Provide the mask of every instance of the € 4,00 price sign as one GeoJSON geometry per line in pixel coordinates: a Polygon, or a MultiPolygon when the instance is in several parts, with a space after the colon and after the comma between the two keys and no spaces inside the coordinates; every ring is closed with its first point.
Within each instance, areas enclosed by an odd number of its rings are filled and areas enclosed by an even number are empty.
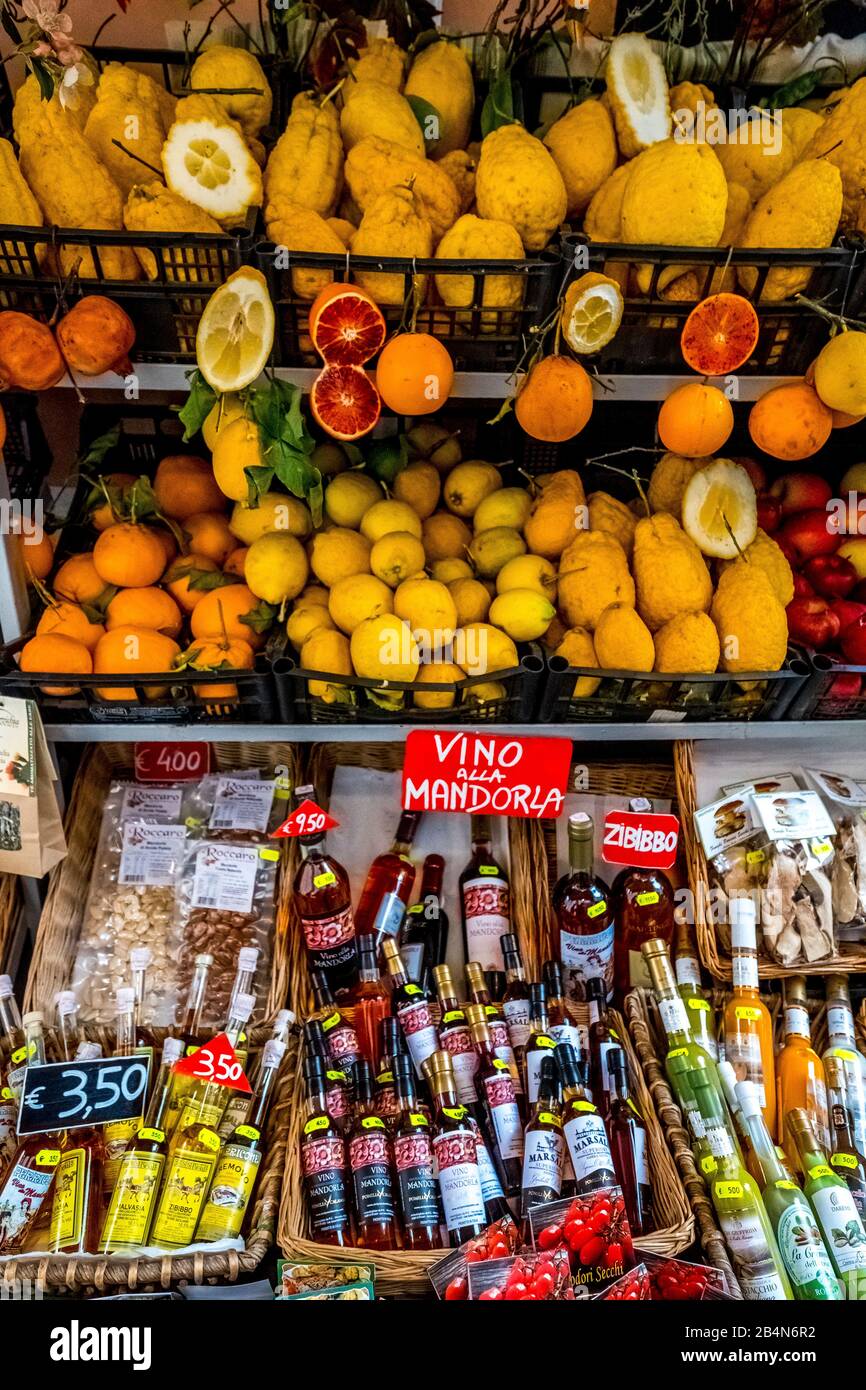
{"type": "Polygon", "coordinates": [[[26,1070],[18,1117],[18,1132],[20,1136],[108,1123],[140,1116],[144,1108],[149,1070],[149,1058],[141,1055],[128,1056],[30,1066],[26,1070]]]}
{"type": "Polygon", "coordinates": [[[403,806],[406,811],[458,812],[529,818],[557,817],[562,813],[572,754],[570,739],[534,736],[520,737],[464,732],[413,730],[407,737],[403,776],[403,806]]]}
{"type": "Polygon", "coordinates": [[[211,747],[207,742],[136,742],[134,750],[136,780],[143,782],[164,782],[197,781],[209,772],[211,747]]]}

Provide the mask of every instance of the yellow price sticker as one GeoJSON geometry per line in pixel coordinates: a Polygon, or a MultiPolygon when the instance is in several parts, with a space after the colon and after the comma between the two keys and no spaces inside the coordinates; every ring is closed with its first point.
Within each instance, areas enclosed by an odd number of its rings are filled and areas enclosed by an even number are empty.
{"type": "Polygon", "coordinates": [[[750,864],[760,863],[764,861],[766,856],[764,851],[759,849],[747,852],[746,857],[746,862],[750,864]]]}
{"type": "Polygon", "coordinates": [[[338,1025],[341,1020],[341,1016],[339,1012],[336,1011],[322,1021],[322,1027],[325,1032],[329,1031],[338,1025]]]}
{"type": "Polygon", "coordinates": [[[539,1121],[561,1128],[561,1118],[550,1112],[540,1112],[538,1116],[539,1121]]]}
{"type": "Polygon", "coordinates": [[[447,1012],[443,1015],[442,1022],[444,1024],[453,1021],[463,1019],[465,1016],[462,1010],[452,1010],[447,1012]]]}
{"type": "Polygon", "coordinates": [[[837,1153],[830,1156],[830,1164],[834,1167],[839,1167],[855,1171],[858,1166],[858,1160],[852,1154],[837,1153]]]}
{"type": "Polygon", "coordinates": [[[706,1174],[710,1174],[716,1170],[717,1166],[715,1158],[710,1155],[705,1155],[701,1160],[700,1166],[702,1171],[706,1174]]]}
{"type": "Polygon", "coordinates": [[[735,1017],[742,1020],[756,1022],[760,1020],[761,1016],[761,1010],[753,1006],[739,1005],[735,1007],[735,1017]]]}
{"type": "Polygon", "coordinates": [[[280,855],[280,850],[264,848],[260,850],[259,855],[260,859],[271,862],[279,861],[280,855]]]}
{"type": "Polygon", "coordinates": [[[697,998],[689,998],[687,1002],[687,1007],[693,1011],[710,1012],[710,1005],[706,1000],[697,998]]]}
{"type": "Polygon", "coordinates": [[[714,1190],[717,1197],[721,1200],[741,1199],[745,1194],[743,1185],[737,1181],[719,1181],[714,1184],[714,1190]]]}
{"type": "Polygon", "coordinates": [[[56,1167],[60,1161],[61,1155],[60,1150],[54,1149],[44,1149],[37,1152],[34,1159],[35,1164],[40,1167],[56,1167]]]}
{"type": "Polygon", "coordinates": [[[791,1190],[795,1191],[799,1190],[796,1183],[788,1179],[780,1179],[775,1182],[774,1186],[779,1189],[786,1190],[791,1190]]]}
{"type": "Polygon", "coordinates": [[[596,1113],[596,1107],[590,1102],[581,1100],[573,1102],[574,1108],[575,1109],[582,1112],[596,1113]]]}
{"type": "Polygon", "coordinates": [[[333,1082],[346,1082],[347,1078],[345,1072],[341,1070],[327,1070],[326,1075],[327,1079],[333,1082]]]}
{"type": "Polygon", "coordinates": [[[498,1070],[505,1070],[510,1072],[509,1064],[503,1059],[495,1057],[492,1060],[494,1068],[498,1070]]]}
{"type": "Polygon", "coordinates": [[[13,1063],[17,1064],[25,1060],[27,1056],[27,1048],[26,1045],[19,1048],[12,1052],[11,1059],[13,1063]]]}
{"type": "Polygon", "coordinates": [[[215,1152],[219,1150],[221,1143],[218,1135],[214,1131],[204,1128],[199,1131],[198,1138],[208,1149],[215,1152]]]}
{"type": "Polygon", "coordinates": [[[422,1113],[410,1112],[410,1122],[413,1127],[428,1127],[428,1122],[426,1116],[422,1113]]]}
{"type": "Polygon", "coordinates": [[[457,1120],[463,1119],[466,1113],[465,1107],[460,1106],[458,1107],[443,1107],[442,1113],[451,1118],[457,1120]]]}
{"type": "Polygon", "coordinates": [[[331,885],[336,882],[336,875],[331,871],[327,871],[313,877],[313,882],[315,887],[319,888],[331,885]]]}
{"type": "Polygon", "coordinates": [[[546,1035],[539,1035],[536,1039],[536,1046],[543,1048],[556,1048],[556,1043],[553,1038],[546,1035]]]}
{"type": "Polygon", "coordinates": [[[306,1122],[304,1126],[304,1133],[308,1134],[329,1128],[330,1124],[330,1120],[328,1116],[323,1115],[314,1117],[306,1122]]]}
{"type": "Polygon", "coordinates": [[[591,920],[605,912],[607,908],[607,904],[605,900],[602,900],[587,909],[587,915],[591,920]]]}
{"type": "Polygon", "coordinates": [[[658,904],[660,897],[658,892],[652,891],[638,894],[636,900],[638,905],[644,907],[658,904]]]}
{"type": "Polygon", "coordinates": [[[670,1050],[668,1053],[668,1059],[673,1059],[688,1056],[688,1048],[680,1047],[670,1050]]]}
{"type": "Polygon", "coordinates": [[[163,1131],[153,1128],[143,1128],[139,1132],[137,1137],[142,1140],[155,1142],[159,1143],[164,1141],[165,1135],[163,1131]]]}
{"type": "Polygon", "coordinates": [[[809,1170],[809,1177],[812,1179],[817,1179],[829,1176],[835,1176],[831,1168],[825,1164],[820,1164],[809,1170]]]}
{"type": "Polygon", "coordinates": [[[374,1116],[364,1116],[361,1121],[362,1128],[367,1129],[380,1129],[384,1130],[385,1126],[381,1118],[374,1116]]]}
{"type": "Polygon", "coordinates": [[[242,1125],[237,1128],[236,1133],[240,1136],[255,1142],[259,1140],[261,1136],[260,1130],[252,1126],[242,1125]]]}

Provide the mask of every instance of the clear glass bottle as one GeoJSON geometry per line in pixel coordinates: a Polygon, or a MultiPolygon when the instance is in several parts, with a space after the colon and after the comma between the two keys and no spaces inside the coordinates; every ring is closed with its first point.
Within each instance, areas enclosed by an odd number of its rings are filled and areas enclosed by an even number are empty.
{"type": "Polygon", "coordinates": [[[494,853],[492,843],[491,817],[483,815],[473,815],[471,819],[471,856],[459,879],[463,935],[466,960],[480,963],[482,969],[490,968],[501,970],[504,966],[501,945],[502,936],[511,932],[511,912],[509,879],[506,871],[494,853]]]}
{"type": "Polygon", "coordinates": [[[363,1053],[357,1030],[345,1011],[336,1001],[326,972],[314,969],[309,972],[315,1003],[315,1013],[310,1016],[320,1019],[331,1057],[336,1066],[346,1068],[361,1058],[363,1053]]]}
{"type": "Polygon", "coordinates": [[[471,1035],[467,1014],[460,1005],[449,966],[445,964],[435,966],[432,973],[440,1007],[440,1019],[438,1031],[440,1048],[451,1053],[459,1101],[471,1109],[477,1103],[476,1088],[476,1075],[479,1063],[478,1054],[471,1035]]]}
{"type": "Polygon", "coordinates": [[[147,1057],[149,1064],[149,1079],[153,1081],[153,1062],[156,1040],[152,1031],[145,1023],[147,1008],[147,972],[152,960],[152,953],[148,947],[135,947],[130,952],[130,961],[131,981],[134,994],[134,1031],[136,1052],[147,1057]]]}
{"type": "Polygon", "coordinates": [[[372,936],[362,936],[358,941],[359,980],[356,991],[356,1004],[354,1014],[354,1025],[361,1053],[367,1061],[374,1065],[376,1061],[379,1027],[382,1019],[390,1014],[390,997],[380,974],[377,950],[372,936]]]}
{"type": "Polygon", "coordinates": [[[0,975],[0,1027],[8,1056],[5,1073],[5,1086],[12,1090],[16,1100],[20,1099],[24,1076],[28,1062],[22,1018],[14,995],[13,984],[10,975],[0,975]]]}
{"type": "Polygon", "coordinates": [[[831,1141],[828,1156],[830,1165],[847,1184],[862,1221],[866,1221],[866,1161],[856,1146],[848,1103],[845,1072],[842,1060],[829,1052],[825,1057],[825,1073],[827,1085],[830,1137],[831,1141]]]}
{"type": "MultiPolygon", "coordinates": [[[[210,953],[200,953],[194,959],[194,968],[177,1033],[183,1044],[183,1055],[192,1055],[207,1039],[201,1022],[206,998],[208,981],[214,958],[210,953]]],[[[168,1135],[172,1135],[187,1096],[192,1091],[192,1079],[182,1075],[174,1075],[169,1108],[163,1126],[168,1135]]]]}
{"type": "Polygon", "coordinates": [[[777,1132],[782,1142],[787,1131],[787,1116],[792,1109],[804,1109],[813,1116],[817,1138],[825,1151],[829,1146],[829,1138],[826,1081],[822,1062],[812,1047],[805,975],[789,976],[783,981],[784,999],[784,1043],[777,1060],[777,1132]]]}
{"type": "Polygon", "coordinates": [[[567,997],[584,1000],[587,979],[598,976],[604,980],[608,999],[613,989],[614,925],[613,903],[608,885],[593,872],[594,844],[594,822],[584,811],[569,816],[568,835],[570,872],[559,879],[553,893],[553,904],[557,925],[555,948],[563,967],[567,997]]]}
{"type": "MultiPolygon", "coordinates": [[[[61,1157],[62,1136],[55,1132],[24,1137],[17,1146],[0,1183],[0,1211],[2,1218],[0,1229],[0,1255],[10,1255],[20,1251],[40,1218],[44,1204],[50,1192],[61,1157]]],[[[38,1011],[25,1014],[22,1023],[26,1061],[25,1066],[42,1066],[46,1061],[43,1015],[38,1011]]],[[[18,1085],[23,1089],[23,1074],[18,1085]]]]}
{"type": "Polygon", "coordinates": [[[304,1025],[304,1040],[307,1055],[314,1055],[322,1058],[325,1069],[325,1101],[327,1112],[341,1133],[347,1133],[352,1113],[352,1092],[350,1075],[345,1069],[337,1065],[330,1055],[320,1019],[310,1019],[304,1025]]]}
{"type": "MultiPolygon", "coordinates": [[[[52,1196],[48,1247],[53,1254],[95,1253],[103,1215],[103,1185],[104,1143],[102,1126],[90,1126],[67,1131],[63,1138],[61,1159],[56,1171],[52,1196]]],[[[102,1055],[101,1044],[81,1042],[76,1051],[76,1060],[94,1060],[102,1055]]]]}
{"type": "Polygon", "coordinates": [[[506,985],[502,1000],[502,1011],[508,1031],[509,1039],[519,1066],[522,1066],[526,1043],[530,1033],[530,994],[521,957],[518,937],[513,934],[504,934],[500,941],[505,965],[506,985]]]}
{"type": "Polygon", "coordinates": [[[606,1002],[604,981],[597,977],[587,981],[587,1002],[590,1016],[589,1033],[589,1079],[592,1099],[604,1119],[608,1116],[610,1105],[609,1072],[607,1062],[608,1054],[621,1044],[610,1019],[606,1002]]]}
{"type": "Polygon", "coordinates": [[[414,887],[416,871],[409,854],[421,819],[421,812],[402,812],[394,840],[389,850],[377,856],[372,862],[355,911],[355,927],[358,937],[373,934],[378,950],[386,936],[397,940],[414,887]]]}
{"type": "Polygon", "coordinates": [[[557,960],[548,960],[542,964],[542,979],[546,986],[547,994],[547,1003],[550,1031],[557,1043],[566,1042],[573,1046],[581,1066],[589,1066],[589,1033],[588,1026],[583,1026],[573,1021],[569,1013],[564,994],[562,967],[557,960]]]}
{"type": "Polygon", "coordinates": [[[468,961],[465,968],[468,989],[469,1001],[484,1007],[488,1025],[490,1029],[495,1055],[509,1064],[519,1106],[525,1121],[525,1102],[523,1082],[509,1035],[508,1029],[501,1006],[492,1001],[484,972],[478,961],[468,961]]]}
{"type": "Polygon", "coordinates": [[[393,1016],[381,1019],[375,1078],[376,1098],[376,1113],[385,1120],[387,1127],[391,1130],[398,1113],[398,1099],[396,1087],[396,1060],[401,1055],[408,1055],[404,1036],[398,1019],[393,1016]]]}
{"type": "Polygon", "coordinates": [[[829,975],[826,980],[827,1022],[828,1046],[822,1058],[826,1070],[828,1057],[832,1055],[841,1061],[844,1072],[847,1100],[856,1147],[859,1153],[866,1154],[866,1083],[864,1079],[864,1066],[866,1060],[858,1050],[847,979],[844,975],[829,975]]]}
{"type": "MultiPolygon", "coordinates": [[[[260,951],[254,947],[241,947],[238,953],[235,974],[226,1011],[226,1021],[232,1017],[236,1000],[240,994],[256,996],[255,981],[260,951]]],[[[238,1060],[245,1069],[248,1055],[248,1042],[247,1031],[243,1030],[238,1037],[235,1052],[238,1060]]]]}
{"type": "MultiPolygon", "coordinates": [[[[203,1127],[218,1134],[220,1124],[231,1094],[230,1089],[216,1080],[194,1079],[192,1089],[186,1097],[174,1131],[170,1137],[169,1154],[171,1159],[176,1147],[183,1144],[188,1133],[199,1130],[203,1127]]],[[[254,1010],[256,1001],[253,995],[238,994],[232,1006],[233,1012],[223,1030],[231,1045],[235,1047],[254,1010]]]]}
{"type": "Polygon", "coordinates": [[[699,960],[684,909],[676,909],[675,952],[674,968],[678,990],[686,1006],[692,1036],[714,1061],[719,1061],[719,1048],[715,1030],[715,1016],[711,1005],[704,993],[699,960]]]}
{"type": "MultiPolygon", "coordinates": [[[[142,1124],[142,1116],[124,1120],[116,1120],[104,1125],[104,1158],[102,1169],[105,1197],[109,1198],[117,1180],[121,1158],[128,1144],[136,1135],[142,1124]]],[[[115,1057],[132,1056],[136,1051],[135,1028],[135,995],[132,987],[124,987],[116,991],[115,1047],[113,1053],[115,1057]]]]}
{"type": "Polygon", "coordinates": [[[551,1055],[556,1046],[556,1041],[551,1034],[547,1010],[546,987],[543,983],[531,983],[529,987],[530,991],[530,1031],[526,1046],[525,1057],[527,1100],[529,1106],[534,1106],[538,1100],[541,1076],[541,1068],[544,1057],[551,1055]]]}

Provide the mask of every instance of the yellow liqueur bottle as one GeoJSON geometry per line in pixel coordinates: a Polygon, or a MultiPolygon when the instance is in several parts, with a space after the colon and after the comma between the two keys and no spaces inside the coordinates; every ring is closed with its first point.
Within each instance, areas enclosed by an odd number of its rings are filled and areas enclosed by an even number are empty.
{"type": "MultiPolygon", "coordinates": [[[[179,1032],[185,1056],[194,1053],[204,1040],[201,1028],[201,1020],[206,996],[208,979],[214,956],[208,953],[201,953],[195,957],[193,973],[188,990],[179,1032]]],[[[192,1089],[192,1079],[177,1074],[173,1079],[169,1108],[163,1126],[168,1137],[172,1135],[187,1097],[192,1089]]]]}
{"type": "Polygon", "coordinates": [[[182,1039],[168,1038],[163,1045],[161,1065],[144,1123],[121,1158],[117,1179],[110,1200],[99,1240],[99,1253],[118,1252],[134,1252],[147,1244],[158,1191],[166,1159],[167,1141],[163,1126],[170,1100],[172,1085],[172,1069],[183,1053],[182,1039]]]}
{"type": "Polygon", "coordinates": [[[196,1232],[196,1240],[209,1242],[238,1237],[254,1190],[263,1154],[263,1135],[268,1112],[273,1099],[278,1074],[286,1049],[286,1043],[269,1039],[263,1050],[259,1084],[254,1098],[248,1100],[248,1114],[244,1122],[236,1127],[224,1145],[196,1232]]]}
{"type": "MultiPolygon", "coordinates": [[[[135,1136],[143,1121],[139,1116],[128,1119],[113,1121],[104,1126],[105,1158],[103,1172],[104,1191],[107,1199],[115,1185],[121,1158],[128,1144],[135,1136]]],[[[136,1052],[135,1039],[135,993],[132,987],[121,987],[116,994],[116,1023],[114,1057],[129,1056],[136,1052]]]]}
{"type": "MultiPolygon", "coordinates": [[[[61,1145],[62,1155],[56,1171],[52,1197],[49,1234],[49,1249],[56,1254],[94,1253],[102,1217],[104,1142],[101,1126],[89,1126],[66,1132],[61,1145]]],[[[94,1060],[102,1055],[101,1044],[82,1041],[74,1052],[74,1061],[94,1060]]]]}
{"type": "MultiPolygon", "coordinates": [[[[232,1092],[224,1083],[227,1078],[216,1075],[199,1078],[174,1078],[193,1081],[191,1089],[187,1094],[175,1129],[170,1139],[170,1151],[179,1139],[182,1132],[198,1120],[218,1132],[232,1092]]],[[[248,994],[239,994],[232,1005],[232,1012],[223,1031],[235,1049],[255,1006],[255,996],[248,994]]]]}

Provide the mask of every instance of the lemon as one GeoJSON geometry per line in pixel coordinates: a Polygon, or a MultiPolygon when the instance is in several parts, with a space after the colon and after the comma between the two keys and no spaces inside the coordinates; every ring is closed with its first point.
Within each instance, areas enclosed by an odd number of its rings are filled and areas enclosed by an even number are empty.
{"type": "Polygon", "coordinates": [[[424,571],[425,555],[423,545],[417,537],[407,532],[393,532],[385,535],[374,544],[370,556],[370,565],[373,574],[393,589],[407,579],[424,571]]]}
{"type": "Polygon", "coordinates": [[[431,567],[431,577],[440,582],[448,584],[461,579],[473,579],[474,572],[470,564],[465,559],[453,557],[435,561],[431,567]]]}
{"type": "Polygon", "coordinates": [[[352,633],[350,645],[351,659],[357,674],[363,678],[402,682],[413,682],[420,667],[420,653],[409,626],[394,614],[385,614],[364,620],[352,633]]]}
{"type": "Polygon", "coordinates": [[[332,441],[319,444],[315,447],[310,456],[310,463],[313,467],[318,469],[322,477],[334,476],[350,469],[350,462],[343,448],[337,443],[332,441]]]}
{"type": "Polygon", "coordinates": [[[547,598],[531,589],[512,589],[496,598],[490,607],[489,616],[490,622],[503,630],[516,641],[532,641],[542,636],[555,616],[555,608],[547,598]]]}
{"type": "Polygon", "coordinates": [[[473,528],[475,533],[502,526],[521,531],[528,518],[533,501],[525,489],[513,487],[499,489],[489,495],[481,501],[473,516],[473,528]]]}
{"type": "Polygon", "coordinates": [[[623,156],[629,158],[645,148],[667,138],[670,134],[671,122],[667,80],[662,60],[647,37],[640,33],[626,33],[615,38],[609,49],[605,71],[608,99],[615,124],[618,146],[623,156]]]}
{"type": "Polygon", "coordinates": [[[468,705],[476,705],[483,706],[500,701],[505,699],[507,692],[505,686],[499,682],[478,682],[467,687],[464,693],[464,703],[468,705]]]}
{"type": "Polygon", "coordinates": [[[421,421],[406,433],[406,438],[412,457],[426,460],[433,464],[439,473],[447,473],[461,461],[462,453],[459,441],[456,435],[437,423],[421,421]]]}
{"type": "Polygon", "coordinates": [[[308,575],[308,561],[303,547],[297,539],[285,533],[271,532],[261,537],[250,546],[244,561],[244,580],[253,594],[271,604],[280,605],[299,594],[306,583],[308,575]]]}
{"type": "Polygon", "coordinates": [[[329,590],[322,585],[313,583],[306,586],[293,602],[293,609],[312,607],[324,607],[327,612],[329,596],[329,590]]]}
{"type": "Polygon", "coordinates": [[[747,472],[741,465],[726,459],[719,459],[696,472],[688,484],[683,495],[682,512],[683,529],[705,555],[721,559],[735,559],[754,541],[757,533],[757,506],[755,489],[747,472]]]}
{"type": "Polygon", "coordinates": [[[431,564],[438,560],[456,558],[465,558],[472,536],[468,527],[462,519],[447,512],[437,512],[423,522],[422,536],[427,560],[431,564]]]}
{"type": "Polygon", "coordinates": [[[222,431],[235,420],[245,415],[245,405],[243,399],[235,393],[229,393],[221,396],[206,418],[202,427],[202,435],[207,448],[213,453],[218,438],[222,431]]]}
{"type": "Polygon", "coordinates": [[[814,366],[814,382],[816,391],[825,405],[832,409],[856,416],[866,414],[866,332],[850,330],[837,333],[824,347],[819,354],[814,366]]]}
{"type": "Polygon", "coordinates": [[[393,611],[393,596],[387,585],[373,575],[351,575],[335,584],[331,589],[328,608],[331,617],[338,627],[347,634],[351,634],[362,621],[393,611]]]}
{"type": "Polygon", "coordinates": [[[282,493],[266,492],[259,496],[257,506],[250,506],[242,499],[235,504],[229,523],[229,529],[244,545],[251,545],[264,534],[275,531],[284,533],[304,540],[312,531],[312,518],[307,506],[300,500],[282,493]]]}
{"type": "Polygon", "coordinates": [[[264,275],[252,268],[244,267],[229,277],[208,300],[199,323],[196,339],[196,357],[199,369],[212,389],[223,393],[240,391],[259,377],[267,363],[273,346],[275,316],[264,275]]]}
{"type": "MultiPolygon", "coordinates": [[[[559,644],[556,648],[554,655],[566,661],[569,667],[575,668],[598,667],[599,663],[595,651],[592,633],[587,629],[580,626],[566,630],[559,644]]],[[[573,688],[571,698],[586,698],[595,693],[601,683],[600,679],[586,676],[582,676],[577,679],[573,688]]]]}
{"type": "Polygon", "coordinates": [[[393,486],[393,494],[395,498],[409,505],[422,520],[430,516],[435,510],[439,500],[441,485],[438,471],[432,463],[418,462],[410,464],[396,476],[393,486]]]}
{"type": "Polygon", "coordinates": [[[324,511],[329,520],[339,527],[358,529],[366,512],[377,502],[384,498],[380,484],[368,475],[357,471],[340,473],[326,488],[324,499],[324,511]]]}
{"type": "Polygon", "coordinates": [[[310,552],[310,564],[313,572],[323,585],[330,587],[348,576],[370,572],[370,542],[354,530],[343,528],[334,528],[328,531],[319,532],[314,536],[310,552]]]}
{"type": "Polygon", "coordinates": [[[475,622],[483,622],[487,618],[491,602],[491,597],[484,584],[473,578],[461,578],[451,582],[448,586],[456,607],[457,621],[460,626],[475,622]]]}
{"type": "Polygon", "coordinates": [[[622,292],[617,282],[597,272],[589,272],[570,285],[566,293],[561,314],[561,326],[564,339],[576,354],[594,353],[613,339],[621,323],[624,307],[622,292]]]}
{"type": "Polygon", "coordinates": [[[557,578],[556,569],[550,561],[540,556],[532,555],[520,555],[508,561],[496,574],[496,591],[500,595],[514,589],[531,589],[551,600],[556,594],[557,578]]]}
{"type": "Polygon", "coordinates": [[[669,674],[692,673],[715,673],[718,667],[721,653],[719,637],[712,619],[704,612],[685,612],[677,615],[657,631],[654,638],[656,671],[669,674]]]}
{"type": "Polygon", "coordinates": [[[426,577],[406,579],[397,589],[394,595],[394,612],[408,623],[416,637],[428,650],[437,650],[450,644],[457,625],[457,613],[454,599],[446,586],[426,577]]]}
{"type": "Polygon", "coordinates": [[[436,691],[425,691],[417,688],[424,685],[456,683],[465,680],[465,674],[460,667],[452,662],[444,661],[432,661],[422,666],[416,678],[413,700],[416,707],[429,710],[439,710],[453,708],[458,693],[452,690],[436,691]]]}
{"type": "MultiPolygon", "coordinates": [[[[350,677],[354,674],[350,651],[349,639],[341,632],[318,628],[306,640],[300,652],[300,664],[303,669],[338,676],[350,677]]],[[[312,680],[308,682],[308,689],[311,696],[328,704],[339,703],[354,703],[354,695],[350,688],[337,682],[312,680]]]]}
{"type": "Polygon", "coordinates": [[[448,509],[461,517],[472,517],[485,497],[503,487],[501,474],[492,464],[480,461],[470,461],[459,464],[447,476],[443,491],[443,499],[448,509]]]}
{"type": "Polygon", "coordinates": [[[493,579],[508,562],[518,556],[525,554],[528,547],[518,531],[507,527],[495,527],[482,532],[475,536],[469,548],[469,556],[479,576],[486,579],[493,579]]]}
{"type": "Polygon", "coordinates": [[[311,605],[307,607],[294,608],[286,623],[286,631],[290,642],[299,652],[311,635],[320,628],[333,631],[335,625],[327,607],[323,605],[311,605]]]}
{"type": "Polygon", "coordinates": [[[217,485],[226,496],[236,501],[246,501],[250,491],[250,484],[245,469],[265,466],[258,427],[253,421],[240,417],[221,428],[213,450],[213,471],[217,485]]]}
{"type": "Polygon", "coordinates": [[[422,533],[422,525],[421,520],[412,508],[406,503],[394,500],[383,500],[375,502],[366,512],[361,522],[361,532],[372,544],[391,532],[407,532],[421,539],[422,533]]]}
{"type": "Polygon", "coordinates": [[[519,665],[519,657],[513,640],[505,633],[488,623],[477,622],[464,625],[457,631],[453,646],[453,657],[469,676],[478,676],[501,670],[509,670],[519,665]]]}

